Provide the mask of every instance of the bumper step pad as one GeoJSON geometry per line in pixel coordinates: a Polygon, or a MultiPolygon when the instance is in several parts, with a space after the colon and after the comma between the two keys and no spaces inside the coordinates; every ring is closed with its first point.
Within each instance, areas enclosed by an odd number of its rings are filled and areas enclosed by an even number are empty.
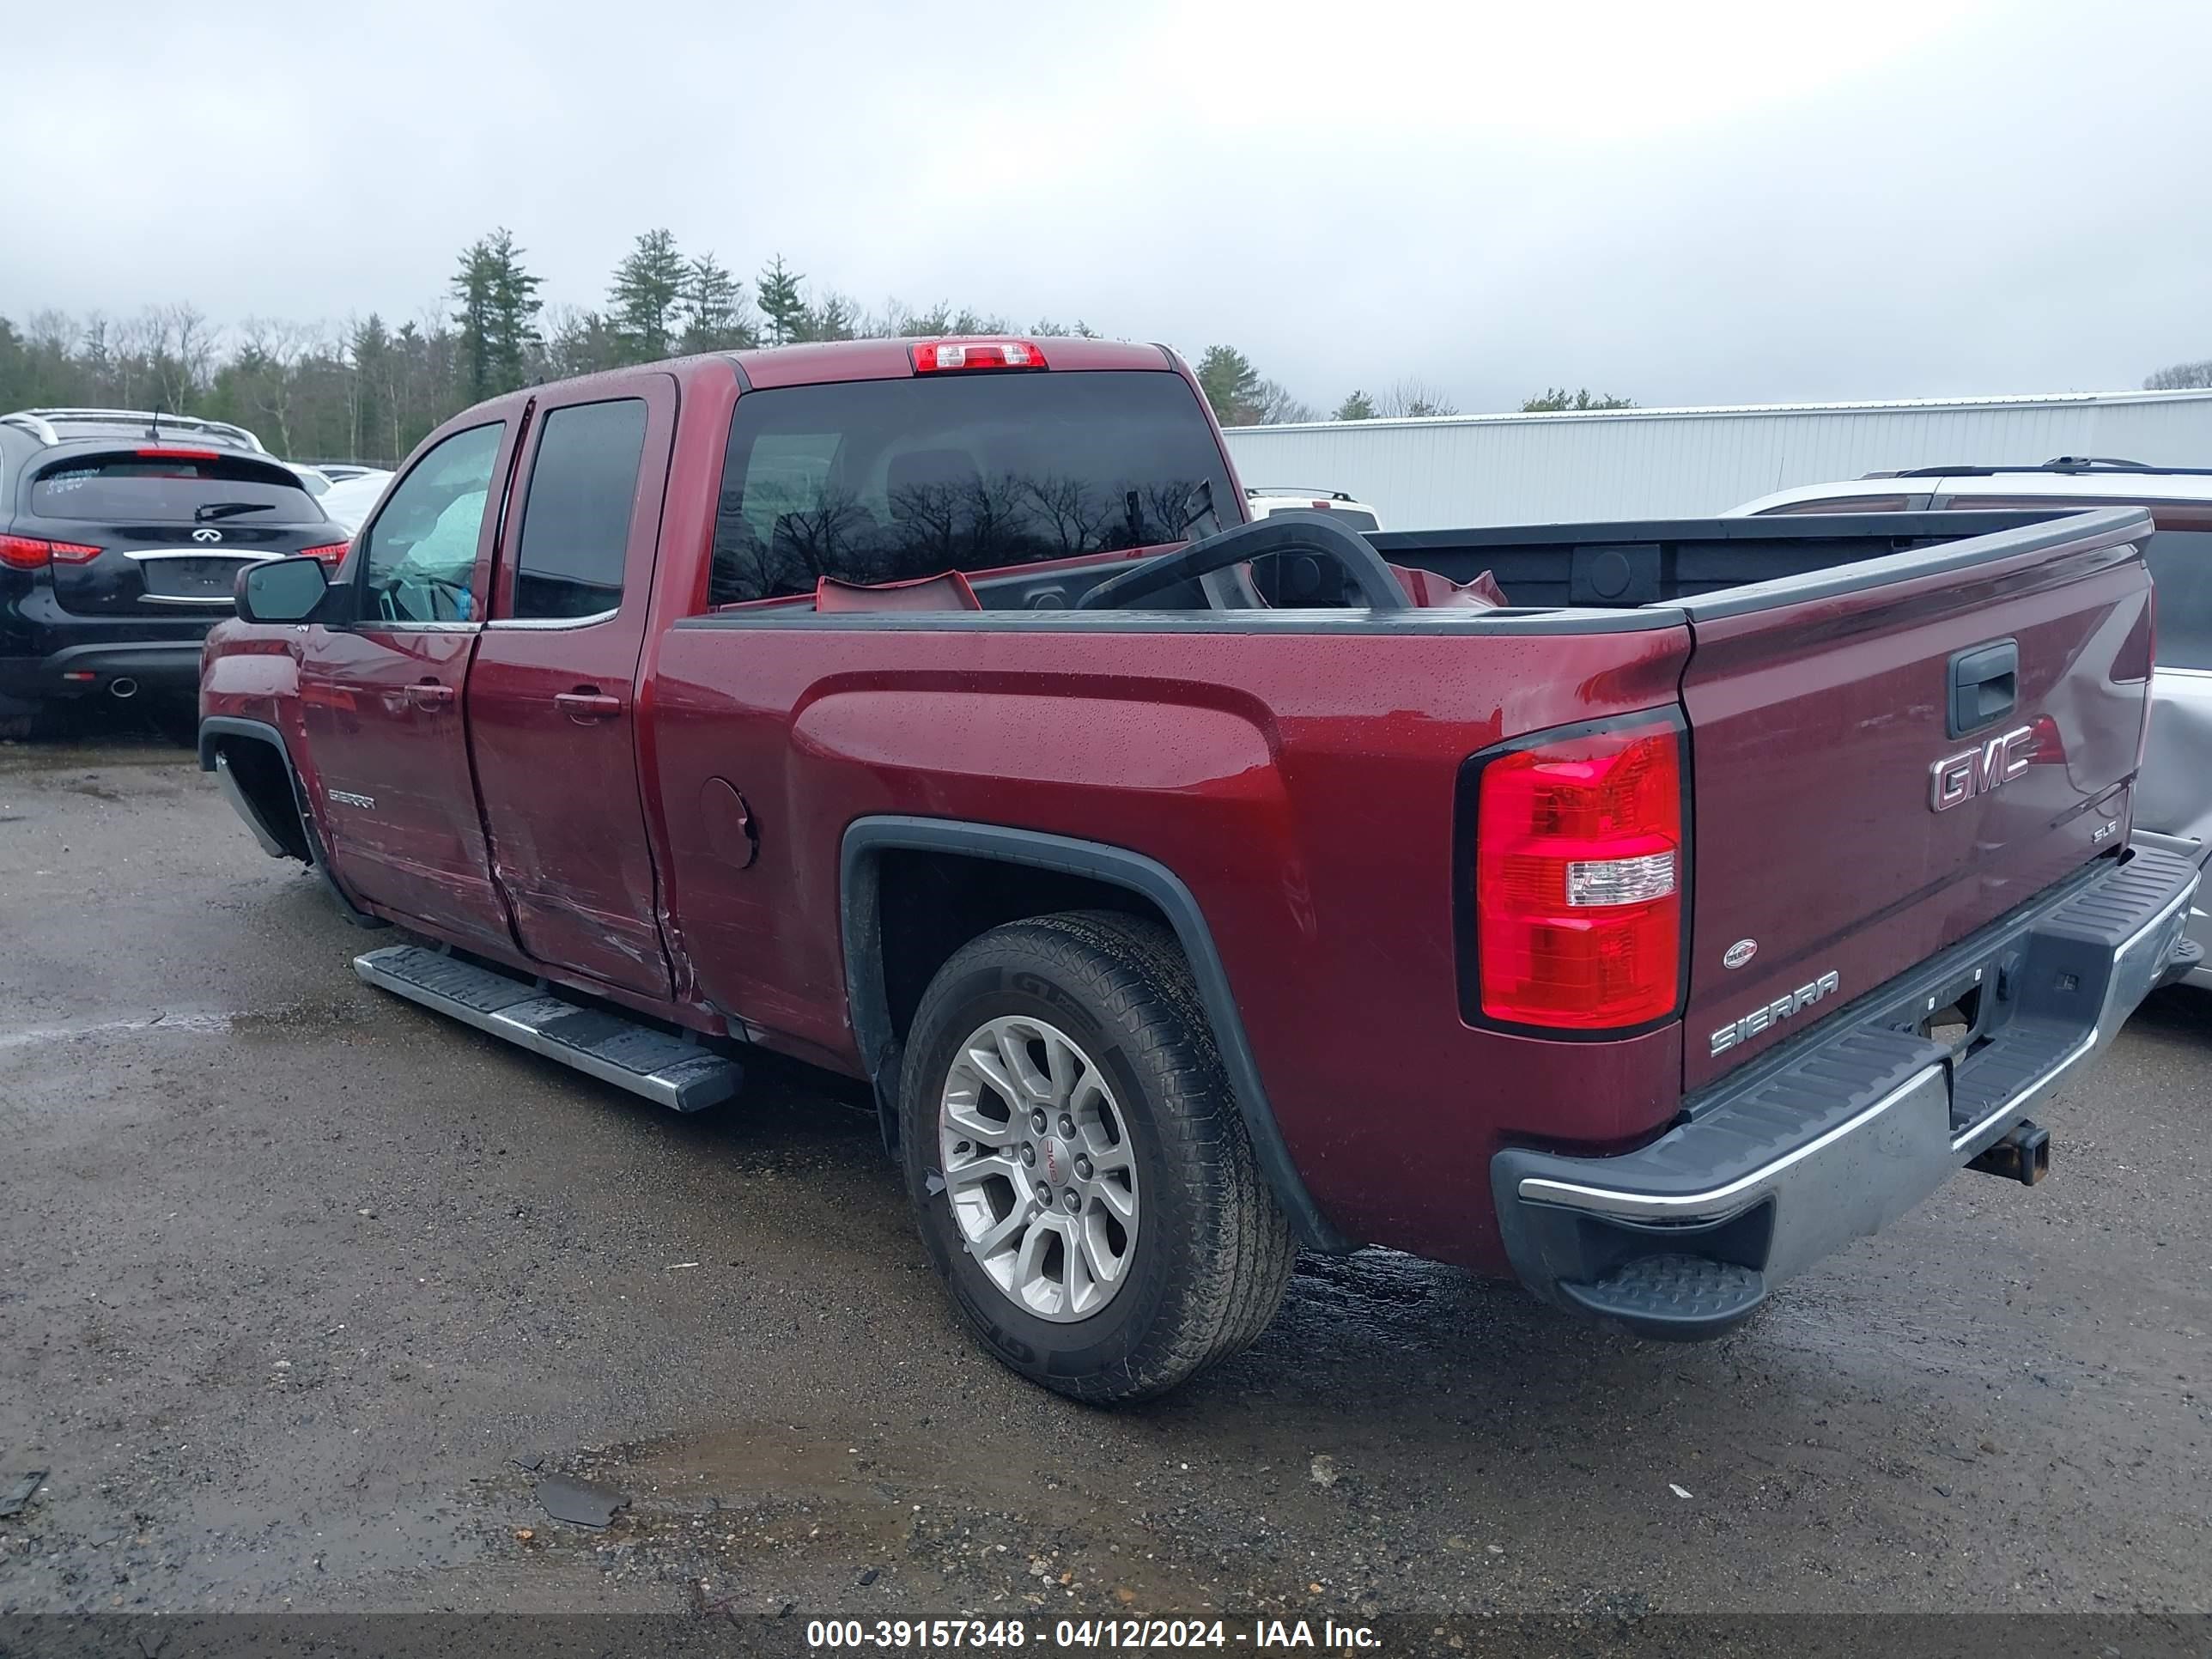
{"type": "Polygon", "coordinates": [[[1632,1258],[1594,1283],[1560,1283],[1559,1291],[1571,1304],[1592,1316],[1619,1325],[1633,1335],[1648,1340],[1698,1340],[1708,1339],[1749,1317],[1766,1298],[1767,1285],[1760,1271],[1736,1264],[1685,1255],[1656,1255],[1632,1258]]]}
{"type": "Polygon", "coordinates": [[[362,954],[353,960],[357,976],[370,983],[677,1111],[691,1112],[721,1103],[738,1091],[743,1069],[735,1060],[647,1024],[562,1000],[536,986],[422,946],[396,945],[362,954]]]}

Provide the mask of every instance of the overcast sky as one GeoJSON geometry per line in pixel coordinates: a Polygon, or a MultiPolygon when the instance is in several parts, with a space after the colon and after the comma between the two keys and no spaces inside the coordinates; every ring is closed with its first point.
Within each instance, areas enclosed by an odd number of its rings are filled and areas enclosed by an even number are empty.
{"type": "Polygon", "coordinates": [[[634,234],[659,224],[749,275],[771,252],[864,302],[950,299],[1025,320],[1044,314],[1198,351],[1221,340],[1316,404],[1419,374],[1471,410],[1506,406],[1547,384],[1590,385],[1649,404],[2120,388],[2171,361],[2212,356],[2212,3],[2142,0],[1675,0],[1675,3],[1149,3],[732,4],[724,0],[542,0],[520,6],[365,0],[340,7],[96,0],[25,9],[7,24],[9,150],[0,167],[0,315],[190,300],[218,320],[417,316],[440,301],[460,246],[495,224],[511,226],[552,301],[595,306],[634,234]]]}

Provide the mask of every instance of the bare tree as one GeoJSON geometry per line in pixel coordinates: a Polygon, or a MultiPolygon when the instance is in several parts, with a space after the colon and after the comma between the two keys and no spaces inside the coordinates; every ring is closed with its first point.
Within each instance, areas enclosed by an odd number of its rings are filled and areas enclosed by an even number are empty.
{"type": "Polygon", "coordinates": [[[70,356],[76,337],[76,325],[70,314],[49,307],[31,314],[26,323],[26,337],[33,349],[64,360],[70,356]]]}
{"type": "Polygon", "coordinates": [[[303,361],[325,350],[323,325],[265,318],[247,318],[240,329],[240,349],[235,366],[246,400],[254,412],[273,423],[280,454],[294,453],[294,414],[301,386],[303,361]]]}
{"type": "Polygon", "coordinates": [[[2212,359],[2179,363],[2156,371],[2146,378],[2143,383],[2144,389],[2155,391],[2212,388],[2212,359]]]}
{"type": "Polygon", "coordinates": [[[1442,390],[1418,377],[1407,377],[1396,381],[1374,402],[1376,416],[1385,418],[1410,418],[1457,415],[1460,411],[1442,390]]]}
{"type": "Polygon", "coordinates": [[[219,344],[218,332],[195,306],[185,302],[149,307],[143,317],[148,330],[149,367],[153,389],[161,406],[173,412],[187,412],[198,393],[209,385],[219,344]]]}
{"type": "Polygon", "coordinates": [[[1270,425],[1313,422],[1320,419],[1319,412],[1314,406],[1297,398],[1280,384],[1263,378],[1257,385],[1259,423],[1270,425]]]}
{"type": "Polygon", "coordinates": [[[145,388],[151,380],[158,331],[149,315],[143,314],[116,323],[111,333],[111,348],[114,366],[116,403],[123,408],[135,408],[149,398],[145,388]]]}

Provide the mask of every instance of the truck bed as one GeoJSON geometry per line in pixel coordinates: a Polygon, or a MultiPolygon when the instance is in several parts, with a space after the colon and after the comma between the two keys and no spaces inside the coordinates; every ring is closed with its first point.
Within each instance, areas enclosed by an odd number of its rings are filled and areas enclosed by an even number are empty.
{"type": "MultiPolygon", "coordinates": [[[[1466,582],[1489,570],[1513,607],[1637,607],[1696,599],[1747,586],[1790,582],[1790,598],[1810,597],[1807,578],[1906,555],[1923,569],[1964,568],[1991,556],[2061,540],[2076,532],[2064,521],[2090,516],[2067,508],[2007,512],[1924,512],[1627,521],[1373,533],[1366,538],[1389,562],[1466,582]],[[1950,557],[1928,556],[1948,544],[1957,550],[1950,557]],[[1981,540],[2006,534],[2002,550],[1981,540]],[[2030,532],[2025,540],[2005,532],[2030,532]]],[[[1839,575],[1838,587],[1893,580],[1905,561],[1839,575]]]]}
{"type": "Polygon", "coordinates": [[[1787,1007],[1777,1025],[1827,1012],[1831,982],[1846,997],[1866,991],[2059,881],[2088,858],[2124,847],[2152,646],[2141,572],[2112,562],[2119,541],[2151,526],[2139,508],[2096,512],[1902,513],[1415,532],[1370,538],[1388,559],[1465,582],[1488,569],[1512,604],[1596,616],[1626,608],[1686,623],[1692,643],[1680,694],[1691,727],[1696,831],[1683,1085],[1694,1095],[1775,1037],[1764,1011],[1787,1007]],[[1993,659],[1998,671],[1986,690],[1961,684],[1993,659]]]}

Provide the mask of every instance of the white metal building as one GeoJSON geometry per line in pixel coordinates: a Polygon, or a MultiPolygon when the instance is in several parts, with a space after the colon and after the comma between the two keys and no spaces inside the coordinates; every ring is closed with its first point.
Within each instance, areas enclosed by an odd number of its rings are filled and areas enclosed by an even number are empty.
{"type": "Polygon", "coordinates": [[[2212,465],[2212,391],[2184,391],[1534,414],[1516,413],[1230,428],[1228,444],[1244,484],[1339,489],[1378,507],[1388,530],[1714,514],[1777,489],[1924,465],[2042,462],[2059,455],[2100,455],[2167,465],[2212,465]]]}

